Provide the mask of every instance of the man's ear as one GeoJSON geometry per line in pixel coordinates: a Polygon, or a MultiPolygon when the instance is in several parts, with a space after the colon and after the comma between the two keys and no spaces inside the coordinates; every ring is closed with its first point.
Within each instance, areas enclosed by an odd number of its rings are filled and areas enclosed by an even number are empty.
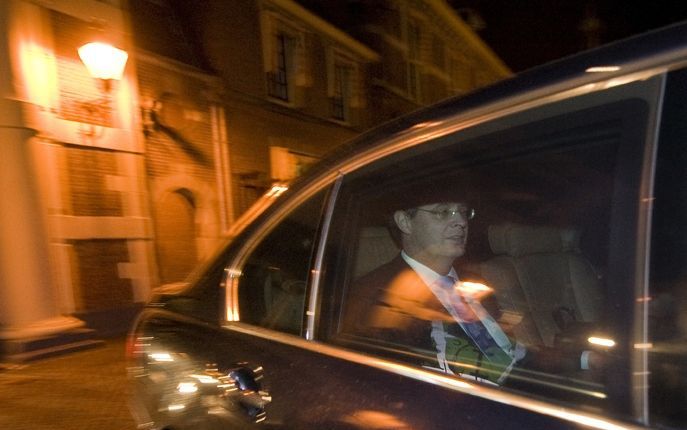
{"type": "Polygon", "coordinates": [[[407,212],[400,210],[393,213],[393,217],[395,222],[397,226],[401,231],[402,233],[407,234],[411,234],[412,228],[410,217],[407,212]]]}

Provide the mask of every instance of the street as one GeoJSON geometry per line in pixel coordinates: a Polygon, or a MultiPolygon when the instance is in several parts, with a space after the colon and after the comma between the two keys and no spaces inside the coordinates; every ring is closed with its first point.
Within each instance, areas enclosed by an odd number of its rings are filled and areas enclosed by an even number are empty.
{"type": "Polygon", "coordinates": [[[124,358],[124,336],[105,340],[104,345],[95,348],[13,366],[0,366],[0,428],[10,430],[64,430],[87,429],[110,430],[131,430],[136,428],[127,406],[126,395],[126,366],[124,358]]]}

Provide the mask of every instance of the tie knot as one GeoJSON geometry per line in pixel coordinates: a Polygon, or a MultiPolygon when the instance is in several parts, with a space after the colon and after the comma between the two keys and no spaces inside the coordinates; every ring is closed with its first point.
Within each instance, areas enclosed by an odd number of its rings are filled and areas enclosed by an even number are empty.
{"type": "Polygon", "coordinates": [[[441,288],[449,290],[452,290],[455,284],[456,280],[456,279],[450,276],[440,276],[437,280],[436,282],[441,288]]]}

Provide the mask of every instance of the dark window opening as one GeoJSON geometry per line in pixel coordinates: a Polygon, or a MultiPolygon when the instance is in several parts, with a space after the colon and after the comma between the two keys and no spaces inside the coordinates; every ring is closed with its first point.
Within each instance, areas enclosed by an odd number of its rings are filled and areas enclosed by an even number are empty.
{"type": "Polygon", "coordinates": [[[268,89],[268,94],[272,97],[289,102],[289,87],[288,52],[289,38],[283,33],[278,33],[275,38],[276,61],[275,70],[267,73],[268,89]]]}

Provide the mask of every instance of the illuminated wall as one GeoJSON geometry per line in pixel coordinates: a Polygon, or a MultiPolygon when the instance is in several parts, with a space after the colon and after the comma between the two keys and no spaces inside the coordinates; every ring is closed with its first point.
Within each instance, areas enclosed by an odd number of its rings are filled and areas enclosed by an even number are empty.
{"type": "Polygon", "coordinates": [[[218,102],[221,85],[218,79],[191,67],[139,50],[137,54],[138,64],[137,71],[144,116],[146,173],[148,178],[155,233],[155,245],[160,283],[182,282],[198,263],[215,252],[221,236],[232,221],[232,212],[228,168],[229,158],[223,108],[218,102]]]}
{"type": "Polygon", "coordinates": [[[54,336],[84,326],[74,315],[86,319],[97,312],[132,310],[148,299],[156,278],[154,269],[153,234],[147,191],[134,60],[130,59],[123,78],[107,92],[89,74],[77,54],[77,47],[94,40],[104,40],[130,52],[132,47],[128,20],[118,1],[31,1],[7,0],[1,6],[4,43],[8,85],[2,95],[2,105],[14,109],[13,122],[0,124],[3,140],[12,144],[0,147],[0,158],[18,172],[15,177],[3,177],[3,187],[12,190],[7,197],[7,223],[21,224],[25,220],[36,220],[23,230],[4,228],[0,234],[4,249],[0,254],[0,341],[4,341],[4,350],[18,356],[31,353],[31,342],[42,336],[54,336]],[[18,257],[9,247],[36,249],[32,256],[18,257]],[[13,130],[26,130],[28,138],[20,139],[10,136],[13,130]],[[42,273],[41,278],[32,279],[30,272],[42,273]],[[30,198],[32,204],[18,204],[30,198]]]}

